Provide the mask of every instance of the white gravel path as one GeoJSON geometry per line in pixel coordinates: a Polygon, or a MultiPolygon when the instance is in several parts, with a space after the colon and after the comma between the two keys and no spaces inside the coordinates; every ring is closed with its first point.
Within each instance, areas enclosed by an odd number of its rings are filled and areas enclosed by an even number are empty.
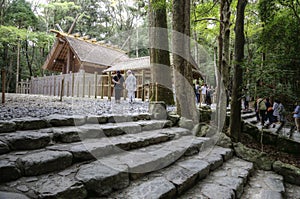
{"type": "Polygon", "coordinates": [[[80,98],[64,97],[61,103],[59,100],[59,97],[38,95],[14,94],[10,93],[6,93],[6,99],[5,104],[0,104],[0,120],[9,120],[15,118],[28,117],[26,116],[35,117],[42,117],[47,116],[52,114],[73,115],[92,115],[113,114],[144,113],[148,113],[148,102],[143,102],[139,99],[132,105],[122,99],[120,104],[116,104],[114,100],[110,101],[106,99],[80,98]]]}

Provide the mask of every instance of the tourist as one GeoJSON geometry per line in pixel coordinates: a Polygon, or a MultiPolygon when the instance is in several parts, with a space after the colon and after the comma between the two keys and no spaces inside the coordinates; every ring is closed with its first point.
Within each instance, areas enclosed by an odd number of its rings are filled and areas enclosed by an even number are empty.
{"type": "Polygon", "coordinates": [[[264,124],[266,117],[266,113],[267,109],[264,98],[259,98],[257,101],[257,105],[259,112],[261,123],[262,126],[264,126],[264,124]]]}
{"type": "Polygon", "coordinates": [[[274,122],[273,117],[273,107],[272,103],[271,103],[269,98],[266,98],[266,102],[267,112],[266,120],[268,120],[268,126],[272,124],[274,122]]]}
{"type": "Polygon", "coordinates": [[[199,82],[197,79],[194,86],[196,98],[196,104],[199,104],[200,102],[200,92],[199,91],[200,87],[199,82]]]}
{"type": "Polygon", "coordinates": [[[206,83],[205,85],[204,83],[201,87],[201,91],[202,103],[204,103],[205,105],[206,101],[207,87],[206,83]]]}
{"type": "Polygon", "coordinates": [[[278,100],[277,103],[278,101],[278,107],[279,121],[280,125],[277,131],[278,132],[282,129],[286,122],[286,112],[284,107],[282,103],[280,103],[282,102],[278,100]]]}
{"type": "Polygon", "coordinates": [[[296,102],[296,106],[294,111],[293,112],[293,118],[295,118],[296,131],[299,133],[300,133],[300,102],[298,102],[300,101],[296,102]]]}
{"type": "MultiPolygon", "coordinates": [[[[273,109],[273,117],[274,115],[273,120],[274,124],[275,122],[279,122],[280,121],[279,118],[280,120],[279,115],[279,105],[278,100],[274,100],[273,109]]],[[[275,127],[275,124],[274,125],[275,127]]]]}
{"type": "Polygon", "coordinates": [[[113,77],[112,82],[114,83],[114,87],[115,101],[116,103],[120,103],[120,99],[122,94],[124,79],[120,72],[121,71],[117,71],[116,75],[113,77]]]}
{"type": "Polygon", "coordinates": [[[136,78],[133,74],[131,70],[129,70],[128,69],[127,74],[128,75],[125,81],[125,87],[127,91],[129,103],[133,103],[135,99],[135,93],[137,86],[136,82],[136,78]]]}

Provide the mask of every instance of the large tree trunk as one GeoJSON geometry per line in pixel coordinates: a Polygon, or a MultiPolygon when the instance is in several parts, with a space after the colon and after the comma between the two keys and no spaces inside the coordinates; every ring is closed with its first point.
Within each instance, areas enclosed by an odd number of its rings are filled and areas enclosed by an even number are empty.
{"type": "Polygon", "coordinates": [[[173,40],[173,48],[172,50],[173,54],[174,74],[175,78],[176,100],[177,112],[182,116],[191,119],[195,122],[198,122],[198,116],[196,111],[195,96],[192,82],[193,80],[192,73],[192,69],[190,47],[190,0],[177,0],[173,2],[173,40]]]}
{"type": "Polygon", "coordinates": [[[230,18],[231,12],[230,10],[231,0],[220,0],[220,30],[218,40],[218,69],[216,79],[217,77],[217,113],[216,122],[217,126],[221,128],[223,126],[226,113],[226,107],[228,106],[229,94],[229,78],[230,72],[229,74],[230,62],[229,64],[230,56],[230,18]]]}
{"type": "Polygon", "coordinates": [[[232,138],[236,142],[240,140],[241,130],[241,104],[242,88],[243,78],[242,80],[243,71],[242,67],[244,59],[244,46],[245,42],[244,33],[244,13],[247,2],[247,0],[238,0],[237,11],[236,23],[235,30],[235,62],[233,70],[234,71],[233,78],[233,85],[231,105],[230,124],[229,133],[232,138]]]}
{"type": "Polygon", "coordinates": [[[166,0],[150,0],[149,3],[150,10],[149,14],[150,32],[149,30],[150,46],[150,53],[151,75],[151,82],[152,80],[151,89],[152,87],[151,97],[150,101],[163,101],[167,104],[174,104],[174,101],[172,87],[172,80],[171,78],[172,70],[170,66],[169,43],[168,40],[167,19],[166,14],[166,0]]]}

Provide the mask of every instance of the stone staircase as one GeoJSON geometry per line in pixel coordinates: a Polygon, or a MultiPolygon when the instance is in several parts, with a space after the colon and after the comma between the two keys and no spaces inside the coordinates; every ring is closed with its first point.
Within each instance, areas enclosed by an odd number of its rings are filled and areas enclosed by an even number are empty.
{"type": "MultiPolygon", "coordinates": [[[[143,198],[147,199],[162,198],[254,198],[254,192],[250,189],[254,187],[256,193],[268,194],[264,186],[252,186],[252,181],[257,182],[256,177],[260,175],[254,171],[253,164],[235,157],[232,149],[215,146],[213,138],[203,137],[195,137],[190,130],[177,126],[177,119],[161,120],[154,120],[150,114],[136,114],[132,115],[74,116],[53,115],[41,119],[35,118],[24,118],[0,122],[0,198],[105,198],[143,198]]],[[[285,192],[282,177],[276,176],[265,181],[278,188],[278,192],[282,199],[285,192]]]]}

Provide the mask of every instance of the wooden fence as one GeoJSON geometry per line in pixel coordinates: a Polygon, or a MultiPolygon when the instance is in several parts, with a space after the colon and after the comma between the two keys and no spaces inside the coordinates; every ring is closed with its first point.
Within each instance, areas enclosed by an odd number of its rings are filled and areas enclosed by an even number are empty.
{"type": "MultiPolygon", "coordinates": [[[[55,96],[86,97],[90,98],[92,97],[96,98],[101,97],[102,100],[106,96],[110,101],[113,94],[113,89],[112,76],[110,72],[108,75],[104,74],[99,74],[96,72],[93,74],[87,73],[82,70],[77,73],[73,73],[47,76],[39,77],[32,77],[31,80],[21,80],[18,84],[16,91],[17,93],[26,94],[38,94],[42,95],[55,96]]],[[[149,99],[149,87],[147,86],[149,83],[149,78],[143,70],[140,74],[135,74],[137,81],[137,88],[136,97],[144,100],[149,99]]],[[[127,95],[127,94],[125,88],[123,94],[125,100],[127,95]]]]}

